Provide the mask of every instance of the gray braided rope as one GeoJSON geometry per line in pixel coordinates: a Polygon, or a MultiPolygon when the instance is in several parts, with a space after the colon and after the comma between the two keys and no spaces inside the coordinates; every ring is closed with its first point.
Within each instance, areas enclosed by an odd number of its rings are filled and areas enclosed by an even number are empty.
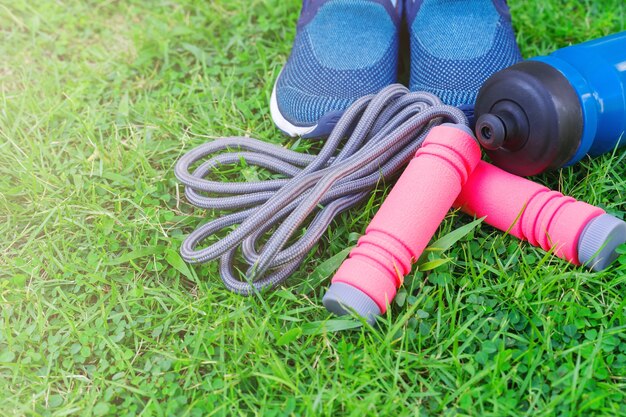
{"type": "Polygon", "coordinates": [[[323,234],[334,217],[364,200],[380,180],[390,178],[409,162],[431,128],[445,121],[467,124],[466,116],[457,108],[445,105],[433,94],[422,92],[410,92],[402,85],[394,84],[373,95],[360,98],[349,107],[339,121],[318,155],[303,154],[251,138],[241,137],[222,138],[196,147],[181,157],[175,167],[175,175],[184,186],[187,200],[196,207],[234,211],[196,228],[183,243],[179,252],[188,263],[200,263],[220,258],[220,273],[225,287],[244,296],[256,290],[277,286],[295,271],[323,234]],[[286,178],[240,183],[207,180],[212,170],[224,165],[238,164],[242,159],[250,166],[261,167],[286,178]],[[239,225],[223,238],[201,249],[197,249],[202,241],[232,225],[239,225]],[[238,249],[248,268],[244,274],[238,272],[235,267],[238,249]],[[206,160],[191,172],[190,168],[200,160],[206,160]],[[269,238],[261,245],[260,240],[271,231],[269,238]],[[313,219],[306,223],[314,212],[313,219]]]}

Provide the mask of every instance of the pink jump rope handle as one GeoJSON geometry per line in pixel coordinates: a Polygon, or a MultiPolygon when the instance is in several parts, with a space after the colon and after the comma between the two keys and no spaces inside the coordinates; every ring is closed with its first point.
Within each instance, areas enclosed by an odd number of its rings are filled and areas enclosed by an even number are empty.
{"type": "Polygon", "coordinates": [[[453,205],[472,216],[485,217],[485,222],[547,251],[553,249],[555,255],[576,265],[587,264],[594,270],[605,269],[617,256],[616,247],[626,241],[626,223],[608,214],[602,209],[574,199],[524,178],[513,175],[483,161],[480,161],[453,205]]]}
{"type": "Polygon", "coordinates": [[[446,124],[432,128],[420,149],[404,171],[355,247],[333,277],[331,286],[322,300],[327,309],[337,314],[345,314],[349,308],[373,323],[376,316],[385,312],[406,274],[410,272],[412,264],[419,258],[458,195],[481,156],[480,147],[470,130],[462,125],[446,124]]]}
{"type": "Polygon", "coordinates": [[[373,323],[376,316],[384,313],[411,266],[423,251],[452,204],[470,215],[485,218],[485,222],[545,250],[553,250],[556,255],[575,264],[588,264],[593,270],[602,270],[615,260],[617,246],[626,242],[626,223],[599,208],[563,195],[531,181],[506,172],[479,159],[480,151],[472,135],[467,133],[461,125],[442,125],[431,130],[423,145],[409,164],[346,261],[339,268],[322,302],[328,310],[341,316],[351,310],[373,323]]]}

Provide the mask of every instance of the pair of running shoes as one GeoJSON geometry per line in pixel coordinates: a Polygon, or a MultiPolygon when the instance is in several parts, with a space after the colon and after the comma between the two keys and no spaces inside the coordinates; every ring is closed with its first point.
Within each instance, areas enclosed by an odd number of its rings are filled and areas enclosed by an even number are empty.
{"type": "Polygon", "coordinates": [[[289,136],[320,137],[328,135],[344,111],[359,97],[376,93],[386,86],[397,82],[400,57],[400,34],[404,27],[408,30],[410,46],[410,71],[409,88],[413,91],[426,91],[435,94],[446,104],[457,106],[471,116],[478,89],[490,75],[521,60],[520,52],[516,41],[506,0],[304,0],[297,26],[296,35],[290,56],[275,82],[270,103],[271,115],[277,127],[289,136]]]}

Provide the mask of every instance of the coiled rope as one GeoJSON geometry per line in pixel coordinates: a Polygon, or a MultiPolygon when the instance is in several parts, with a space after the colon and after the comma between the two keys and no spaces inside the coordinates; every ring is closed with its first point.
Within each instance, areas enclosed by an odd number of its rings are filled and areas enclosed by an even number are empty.
{"type": "Polygon", "coordinates": [[[175,175],[184,186],[187,200],[196,207],[232,211],[197,228],[183,242],[179,253],[188,263],[200,263],[220,258],[220,275],[227,288],[240,294],[247,295],[254,291],[279,285],[295,271],[320,238],[334,217],[365,199],[381,178],[389,179],[409,162],[431,128],[444,122],[468,124],[465,115],[457,108],[444,105],[434,94],[410,91],[402,85],[394,84],[373,95],[360,98],[347,109],[317,155],[304,154],[248,137],[226,137],[198,146],[182,156],[175,166],[175,175]],[[286,178],[247,182],[224,182],[207,179],[214,169],[226,165],[239,164],[243,159],[247,165],[261,167],[286,178]],[[204,248],[196,249],[203,240],[233,225],[239,225],[224,237],[204,248]],[[243,275],[234,266],[238,250],[249,267],[243,275]],[[205,159],[202,163],[190,173],[191,166],[205,159]],[[259,243],[266,233],[269,237],[264,244],[259,243]],[[308,217],[315,212],[313,219],[307,222],[308,217]],[[301,233],[300,237],[294,238],[295,233],[301,233]]]}

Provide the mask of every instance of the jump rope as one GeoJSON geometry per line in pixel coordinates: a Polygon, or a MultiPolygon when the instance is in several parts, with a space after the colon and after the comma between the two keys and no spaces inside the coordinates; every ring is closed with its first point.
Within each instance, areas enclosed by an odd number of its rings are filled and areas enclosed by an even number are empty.
{"type": "MultiPolygon", "coordinates": [[[[626,242],[626,223],[601,209],[574,199],[479,160],[481,151],[462,111],[444,104],[432,93],[410,92],[406,87],[396,84],[358,100],[344,113],[318,155],[303,154],[251,138],[235,137],[219,139],[191,150],[176,163],[175,174],[184,185],[188,202],[198,207],[231,212],[196,228],[183,243],[180,254],[189,263],[200,263],[220,258],[220,274],[227,288],[242,295],[282,284],[300,265],[337,215],[363,201],[381,180],[389,180],[407,166],[353,250],[335,274],[323,300],[327,309],[339,315],[352,311],[372,322],[377,315],[384,313],[414,261],[418,259],[452,205],[461,210],[572,263],[601,271],[617,258],[616,247],[626,242]],[[214,169],[242,162],[266,169],[281,178],[241,183],[209,180],[214,169]],[[237,265],[247,264],[247,271],[240,271],[237,265]],[[223,238],[217,237],[236,225],[223,238]]],[[[515,65],[493,75],[481,88],[476,102],[477,134],[493,161],[511,172],[528,175],[576,162],[586,154],[600,155],[620,145],[626,130],[626,73],[623,69],[626,31],[603,38],[569,47],[515,65]]]]}
{"type": "Polygon", "coordinates": [[[454,107],[445,105],[433,94],[422,92],[410,92],[406,87],[396,84],[387,87],[377,94],[360,98],[346,110],[318,155],[303,154],[255,139],[243,137],[222,138],[195,148],[180,158],[175,167],[175,175],[185,187],[185,195],[190,203],[201,208],[234,211],[199,227],[186,238],[181,247],[181,255],[188,263],[201,263],[220,258],[220,275],[227,289],[247,296],[255,289],[260,290],[281,284],[297,269],[311,249],[315,246],[335,216],[363,201],[381,180],[387,180],[396,174],[410,161],[432,127],[445,122],[466,125],[467,119],[463,112],[454,107]],[[229,164],[238,164],[243,160],[249,166],[261,167],[286,178],[240,183],[207,180],[213,169],[229,164]],[[234,225],[239,225],[221,239],[199,250],[200,244],[222,230],[234,225]],[[249,269],[239,274],[235,267],[238,251],[249,269]],[[272,234],[263,245],[258,244],[269,230],[272,234]],[[191,167],[201,160],[206,160],[192,171],[191,167]],[[307,224],[307,219],[312,213],[315,217],[307,224]]]}

